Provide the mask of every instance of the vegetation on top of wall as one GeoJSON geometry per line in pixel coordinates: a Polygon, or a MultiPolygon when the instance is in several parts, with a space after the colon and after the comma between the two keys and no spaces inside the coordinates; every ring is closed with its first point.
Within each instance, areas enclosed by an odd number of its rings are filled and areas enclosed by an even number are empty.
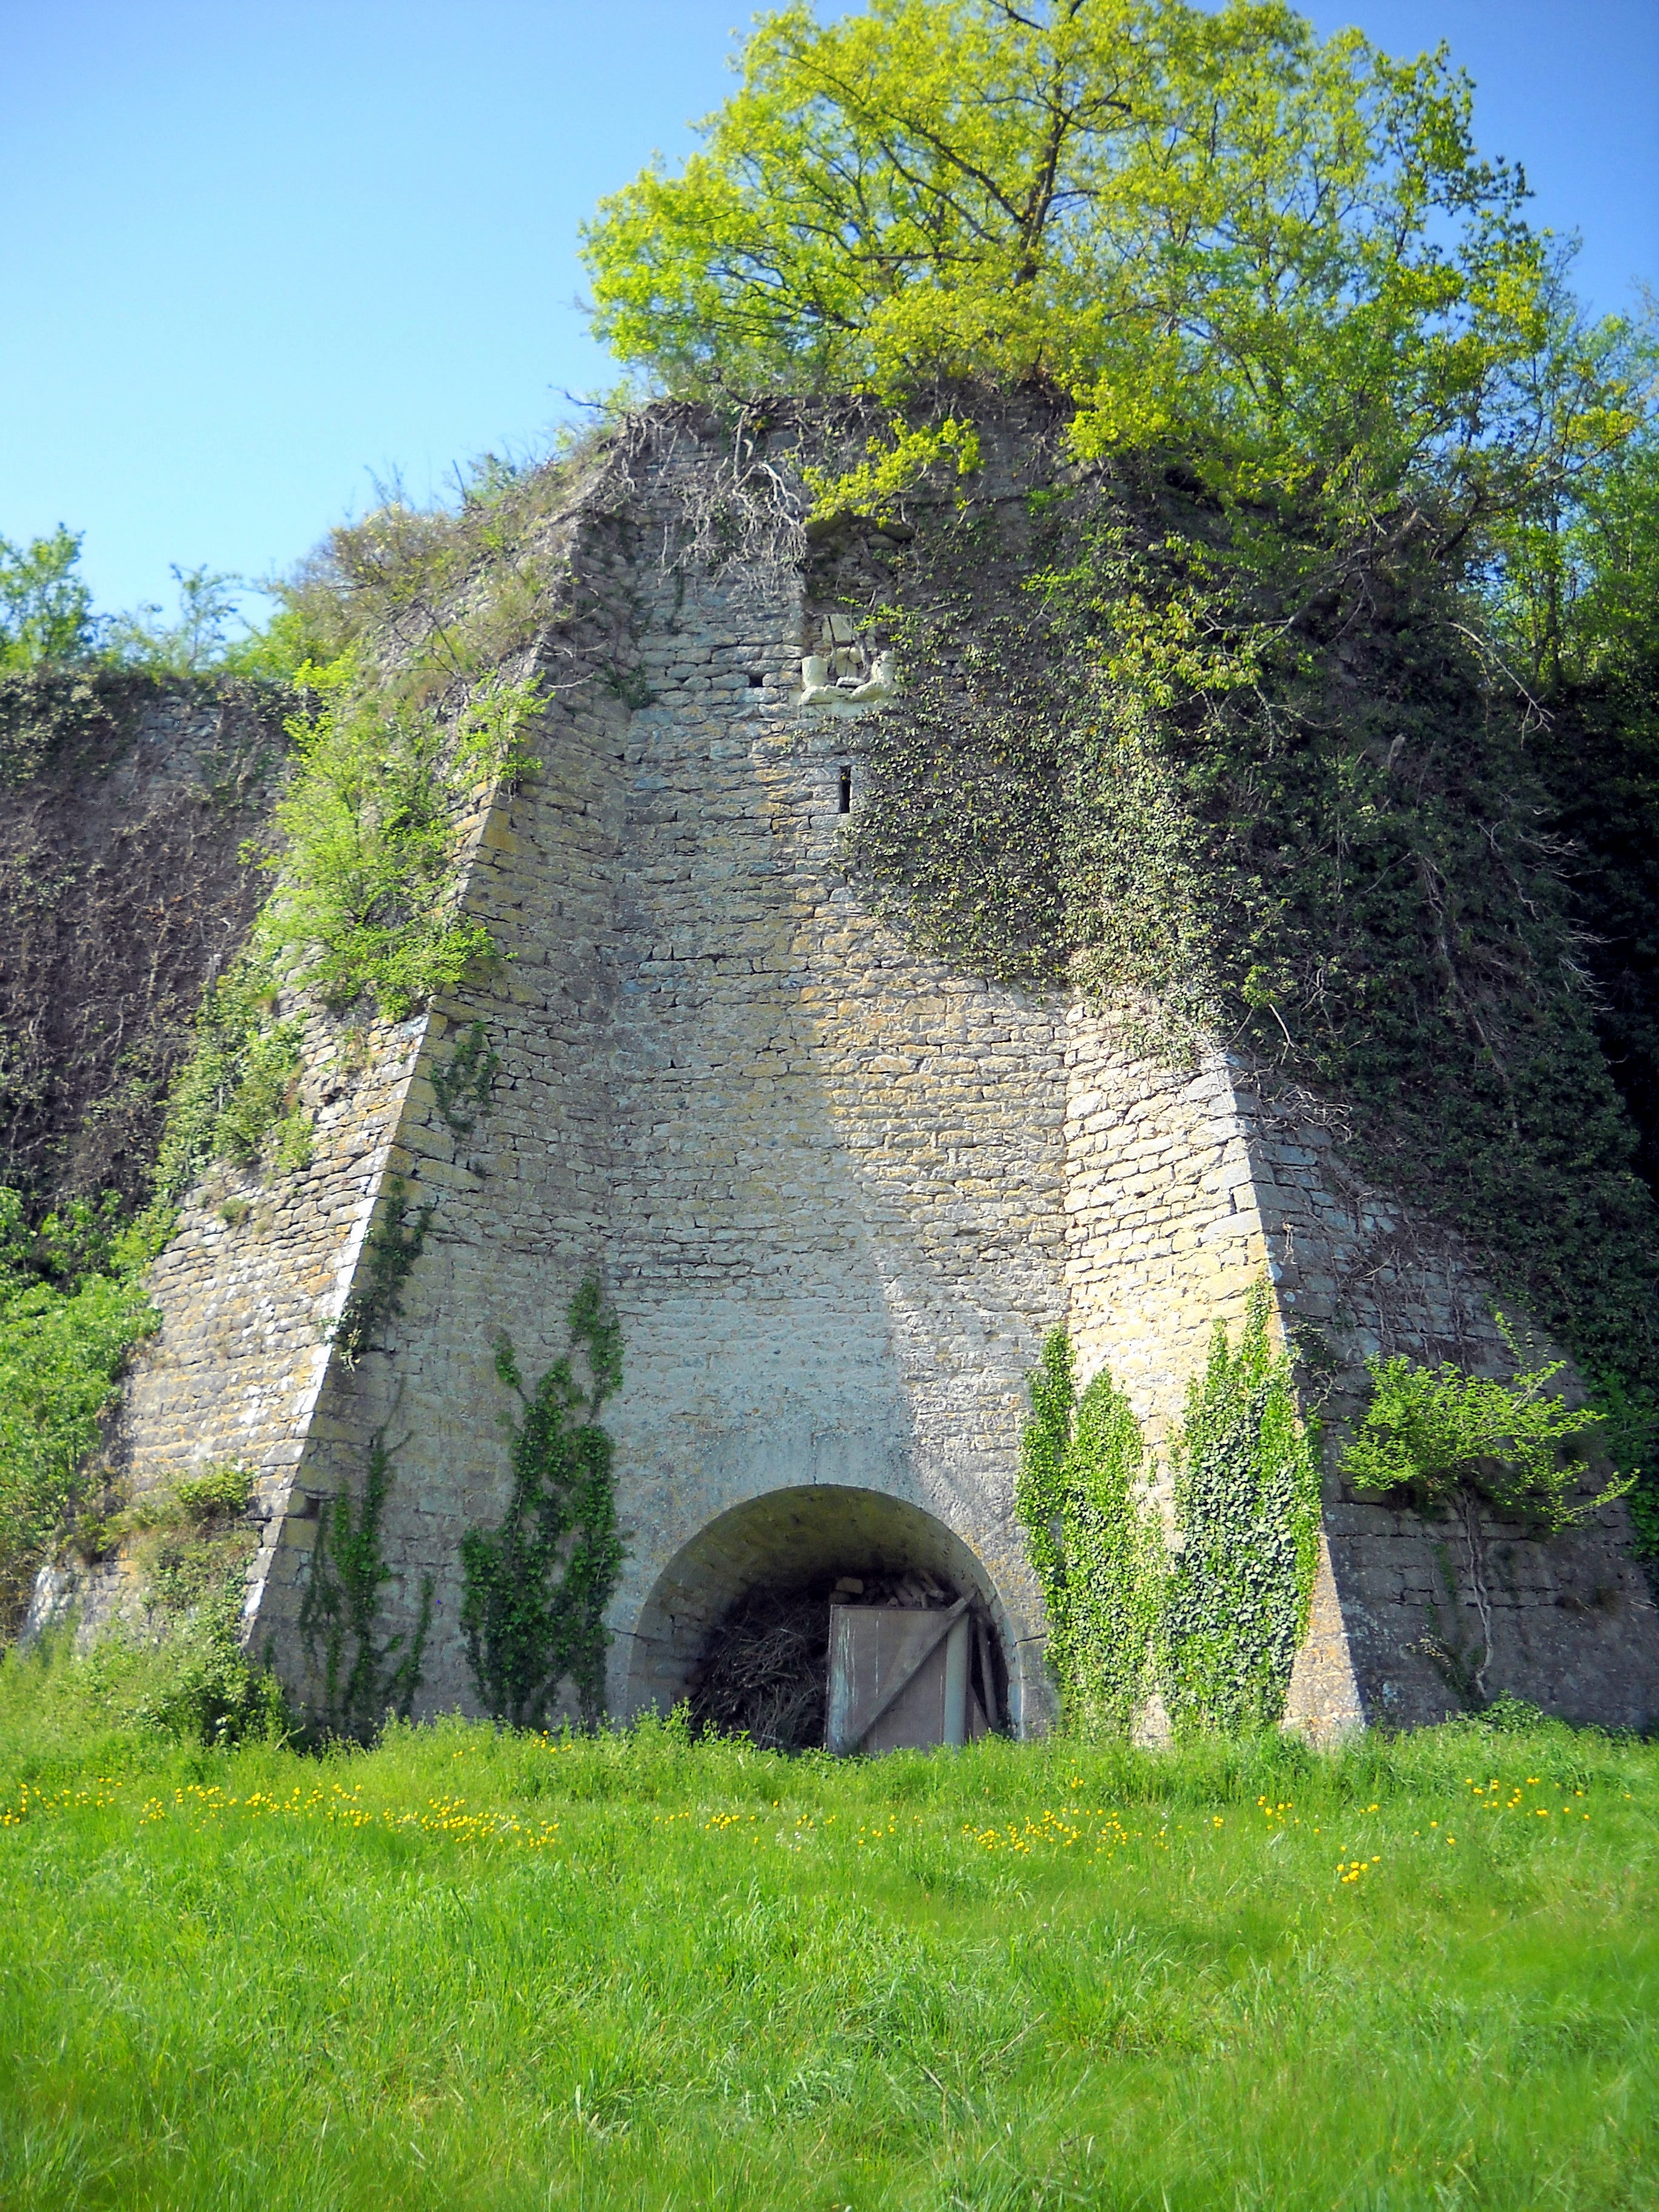
{"type": "Polygon", "coordinates": [[[56,759],[73,760],[108,743],[112,736],[135,732],[143,706],[157,693],[152,680],[102,668],[47,664],[0,669],[0,786],[20,787],[34,780],[56,759]]]}
{"type": "Polygon", "coordinates": [[[1536,679],[1606,683],[1645,655],[1659,568],[1652,346],[1629,321],[1588,319],[1568,289],[1569,258],[1527,227],[1522,174],[1475,152],[1469,83],[1443,52],[1396,64],[1350,31],[1322,41],[1291,10],[1241,3],[1217,11],[1108,0],[1012,11],[995,0],[878,1],[826,23],[796,8],[764,19],[743,50],[739,84],[679,173],[653,168],[604,204],[586,240],[601,333],[671,391],[731,398],[769,386],[860,396],[878,434],[816,474],[820,550],[838,517],[929,525],[891,580],[848,600],[899,646],[907,702],[867,728],[872,775],[854,836],[864,882],[943,957],[1022,985],[1085,984],[1167,1050],[1213,1035],[1349,1109],[1371,1167],[1490,1255],[1494,1271],[1643,1421],[1655,1410],[1656,1219],[1597,1024],[1659,1103],[1658,972],[1638,896],[1626,897],[1645,1013],[1634,1022],[1597,974],[1596,894],[1563,845],[1569,827],[1604,884],[1640,884],[1615,848],[1656,846],[1650,762],[1610,762],[1591,823],[1577,819],[1572,743],[1545,731],[1536,679]],[[1008,408],[1048,410],[1049,472],[1016,517],[994,471],[994,430],[1008,408]],[[1634,839],[1619,800],[1635,778],[1647,788],[1634,839]]]}
{"type": "Polygon", "coordinates": [[[332,536],[280,592],[283,605],[275,622],[300,708],[285,720],[294,765],[275,808],[270,842],[253,857],[274,878],[244,956],[204,1007],[196,1058],[178,1083],[162,1162],[170,1187],[183,1188],[211,1157],[292,1167],[307,1160],[308,1125],[295,1103],[307,1006],[339,1012],[366,1000],[382,1018],[402,1020],[497,951],[490,931],[459,910],[469,837],[487,795],[538,766],[525,742],[543,697],[534,676],[507,673],[501,663],[532,647],[545,620],[550,573],[535,540],[568,481],[556,471],[515,471],[498,463],[475,474],[457,512],[416,512],[396,501],[332,536]]]}
{"type": "Polygon", "coordinates": [[[0,672],[89,659],[96,650],[99,629],[90,588],[77,570],[82,538],[60,524],[54,532],[23,545],[0,539],[0,672]]]}
{"type": "MultiPolygon", "coordinates": [[[[78,568],[80,538],[65,531],[23,550],[0,544],[0,781],[25,784],[68,761],[117,752],[161,686],[201,673],[278,678],[291,756],[268,836],[243,847],[243,858],[270,871],[272,885],[243,948],[207,986],[190,1054],[173,1078],[158,1153],[129,1204],[155,1201],[139,1226],[62,1287],[51,1270],[10,1279],[0,1325],[0,1363],[12,1377],[0,1466],[0,1601],[9,1616],[74,1492],[76,1464],[92,1446],[128,1345],[155,1321],[137,1277],[165,1235],[167,1211],[216,1162],[281,1176],[309,1163],[313,1128],[301,1097],[308,1018],[355,1009],[402,1020],[495,951],[494,939],[459,908],[467,845],[489,793],[535,766],[524,741],[542,696],[522,665],[547,635],[553,571],[549,535],[585,455],[568,467],[518,467],[490,456],[463,482],[455,507],[417,513],[395,490],[362,522],[338,530],[278,592],[279,611],[263,633],[233,640],[234,578],[181,574],[179,618],[97,617],[78,568]]],[[[370,1240],[371,1281],[343,1316],[337,1338],[349,1365],[395,1299],[430,1214],[425,1208],[411,1230],[398,1212],[370,1240]]],[[[463,1048],[448,1109],[459,1131],[487,1101],[494,1056],[463,1048]]],[[[46,1188],[31,1192],[23,1211],[45,1222],[48,1243],[69,1217],[46,1188]]],[[[342,1695],[356,1713],[361,1667],[352,1661],[342,1695]]],[[[99,1201],[99,1219],[111,1228],[114,1200],[99,1201]]]]}
{"type": "Polygon", "coordinates": [[[461,1542],[465,1588],[461,1616],[474,1682],[486,1711],[516,1727],[541,1726],[550,1717],[567,1679],[575,1692],[583,1725],[592,1726],[603,1711],[605,1652],[610,1640],[603,1615],[619,1575],[624,1549],[616,1525],[612,1442],[598,1419],[604,1404],[622,1385],[622,1340],[619,1322],[596,1277],[588,1278],[568,1309],[572,1352],[550,1366],[532,1391],[526,1388],[511,1342],[503,1334],[495,1348],[496,1374],[519,1400],[524,1416],[511,1433],[512,1486],[505,1516],[496,1528],[469,1529],[461,1542]],[[585,1391],[575,1378],[571,1358],[580,1349],[589,1379],[585,1391]]]}
{"type": "Polygon", "coordinates": [[[1469,82],[1444,50],[1397,64],[1348,29],[1324,40],[1291,9],[1242,0],[1214,11],[1167,0],[1083,0],[1016,9],[999,0],[875,1],[825,22],[798,6],[761,18],[739,57],[740,83],[678,175],[655,164],[602,205],[585,239],[599,330],[623,360],[674,392],[726,397],[771,391],[859,392],[897,407],[896,457],[935,408],[959,424],[963,388],[1050,391],[1065,400],[1069,459],[1167,453],[1230,501],[1315,511],[1341,538],[1430,485],[1459,520],[1517,514],[1618,447],[1644,413],[1646,369],[1623,322],[1588,323],[1566,289],[1560,252],[1528,227],[1521,171],[1477,154],[1469,82]]]}
{"type": "Polygon", "coordinates": [[[1319,1486],[1317,1429],[1299,1416],[1287,1360],[1268,1344],[1267,1288],[1254,1286],[1237,1347],[1218,1322],[1205,1370],[1189,1383],[1182,1422],[1172,1442],[1172,1541],[1154,1503],[1158,1471],[1131,1407],[1103,1368],[1079,1395],[1066,1332],[1053,1331],[1030,1382],[1033,1410],[1024,1433],[1016,1507],[1043,1597],[1048,1632],[1046,1650],[1067,1727],[1085,1735],[1127,1734],[1159,1694],[1176,1733],[1238,1735],[1274,1724],[1282,1716],[1296,1652],[1305,1630],[1317,1559],[1319,1486]]]}
{"type": "Polygon", "coordinates": [[[1212,1036],[1256,1066],[1264,1083],[1299,1082],[1342,1109],[1368,1172],[1472,1239],[1504,1295],[1518,1298],[1644,1421],[1658,1375],[1659,1211],[1636,1170],[1637,1139],[1597,1035],[1597,997],[1585,979],[1571,858],[1554,833],[1532,712],[1481,646],[1478,610],[1425,545],[1433,516],[1409,517],[1358,553],[1299,539],[1282,524],[1231,516],[1176,472],[1143,471],[1050,486],[1039,496],[940,514],[888,561],[884,592],[906,679],[900,702],[864,728],[864,807],[849,825],[849,860],[875,902],[930,951],[1023,988],[1085,988],[1120,1019],[1128,1045],[1180,1058],[1212,1036]]]}

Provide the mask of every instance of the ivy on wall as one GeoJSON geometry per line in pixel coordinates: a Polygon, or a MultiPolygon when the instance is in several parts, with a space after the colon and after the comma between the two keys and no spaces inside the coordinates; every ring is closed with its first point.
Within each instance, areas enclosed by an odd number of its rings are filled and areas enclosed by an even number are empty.
{"type": "Polygon", "coordinates": [[[345,1367],[354,1368],[370,1346],[374,1332],[401,1312],[402,1291],[421,1253],[436,1210],[435,1198],[416,1206],[404,1176],[390,1176],[379,1214],[366,1240],[362,1282],[350,1295],[332,1332],[332,1341],[345,1367]]]}
{"type": "MultiPolygon", "coordinates": [[[[245,945],[205,992],[188,1058],[173,1077],[160,1144],[149,1131],[126,1203],[155,1200],[122,1237],[104,1208],[100,1260],[66,1270],[53,1257],[70,1212],[43,1188],[0,1220],[0,1641],[11,1632],[40,1559],[76,1507],[84,1464],[132,1343],[159,1323],[138,1279],[172,1232],[174,1205],[216,1162],[279,1176],[305,1168],[313,1154],[313,1123],[301,1098],[305,1037],[319,1014],[400,1019],[498,951],[490,933],[461,910],[469,842],[489,795],[536,767],[526,741],[542,697],[525,664],[547,631],[554,574],[548,532],[592,453],[577,448],[561,465],[522,470],[488,456],[463,486],[459,508],[417,512],[395,500],[331,538],[278,592],[283,605],[256,659],[266,685],[231,689],[258,707],[249,756],[204,763],[214,805],[238,802],[250,780],[276,764],[270,719],[283,709],[289,752],[270,841],[243,844],[241,858],[270,871],[270,890],[245,945]]],[[[75,665],[15,672],[0,684],[0,788],[21,787],[126,740],[159,688],[149,678],[75,665]]],[[[335,1333],[347,1365],[396,1304],[431,1216],[394,1187],[369,1246],[369,1275],[335,1333]]],[[[439,1070],[441,1113],[459,1136],[486,1109],[497,1060],[474,1029],[439,1070]]],[[[358,1539],[348,1500],[330,1521],[349,1553],[358,1539]]],[[[219,1210],[232,1226],[251,1210],[238,1198],[219,1210]]],[[[356,1658],[340,1661],[348,1686],[362,1673],[356,1658]]],[[[0,1081],[14,1072],[0,1038],[0,1081]]],[[[223,683],[201,695],[225,705],[223,683]]]]}
{"type": "MultiPolygon", "coordinates": [[[[1010,495],[913,512],[906,541],[848,523],[820,538],[814,589],[890,629],[902,663],[901,700],[860,727],[862,805],[846,829],[848,864],[870,902],[927,951],[1023,989],[1085,989],[1120,1024],[1127,1046],[1178,1061],[1218,1035],[1268,1081],[1295,1080],[1344,1107],[1364,1170],[1471,1241],[1502,1293],[1522,1299],[1637,1427],[1651,1426],[1659,1380],[1659,1207],[1635,1170],[1637,1139],[1600,1042],[1577,946],[1577,893],[1540,769],[1531,708],[1480,645],[1455,559],[1434,541],[1434,516],[1418,511],[1335,546],[1285,512],[1224,507],[1179,468],[1147,459],[1010,495]]],[[[1620,1450],[1653,1464],[1640,1436],[1620,1450]]]]}
{"type": "Polygon", "coordinates": [[[319,1502],[318,1531],[299,1621],[301,1639],[323,1681],[318,1711],[324,1732],[361,1742],[370,1741],[390,1714],[406,1719],[420,1682],[434,1601],[434,1578],[422,1577],[415,1627],[387,1635],[381,1633],[382,1589],[395,1576],[384,1554],[382,1523],[394,1476],[392,1455],[383,1427],[372,1435],[361,1493],[343,1491],[319,1502]]]}
{"type": "Polygon", "coordinates": [[[605,1657],[609,1641],[603,1615],[619,1576],[623,1548],[616,1524],[612,1442],[598,1419],[605,1401],[622,1385],[622,1340],[619,1323],[596,1278],[588,1278],[568,1309],[571,1352],[548,1369],[532,1391],[526,1388],[511,1342],[504,1334],[495,1347],[496,1374],[520,1401],[523,1418],[511,1433],[512,1486],[505,1517],[495,1528],[471,1528],[462,1540],[463,1624],[471,1670],[481,1701],[495,1717],[518,1727],[542,1725],[549,1719],[565,1680],[574,1686],[584,1724],[592,1725],[603,1711],[605,1657]],[[580,1352],[589,1376],[585,1391],[576,1379],[572,1360],[580,1352]]]}
{"type": "Polygon", "coordinates": [[[450,1054],[433,1066],[431,1079],[441,1117],[455,1136],[471,1135],[481,1114],[490,1110],[494,1084],[501,1066],[500,1055],[487,1044],[484,1023],[475,1020],[457,1039],[450,1054]]]}
{"type": "Polygon", "coordinates": [[[1049,1620],[1048,1656],[1067,1726],[1085,1733],[1127,1733],[1158,1690],[1176,1733],[1243,1734],[1281,1718],[1297,1649],[1304,1632],[1317,1559],[1319,1487],[1316,1431],[1298,1419],[1288,1364],[1267,1343],[1266,1285],[1253,1289],[1237,1346],[1218,1323],[1205,1370],[1188,1387],[1183,1423],[1174,1441],[1174,1540],[1168,1543],[1152,1495],[1157,1472],[1132,1409],[1104,1370],[1076,1395],[1070,1341],[1063,1329],[1051,1334],[1030,1382],[1033,1412],[1024,1435],[1017,1506],[1049,1620]]]}
{"type": "Polygon", "coordinates": [[[1275,1723],[1282,1716],[1297,1650],[1305,1631],[1317,1560],[1320,1488],[1317,1427],[1298,1415],[1288,1363],[1267,1341],[1267,1285],[1259,1281],[1250,1292],[1239,1343],[1230,1348],[1225,1326],[1217,1323],[1204,1372],[1189,1383],[1182,1425],[1172,1447],[1176,1552],[1164,1591],[1158,1634],[1159,1676],[1172,1725],[1236,1734],[1275,1723]]]}
{"type": "Polygon", "coordinates": [[[1048,1626],[1047,1656],[1059,1686],[1068,1723],[1089,1733],[1127,1731],[1146,1698],[1164,1572],[1162,1531],[1144,1491],[1150,1468],[1139,1425],[1126,1401],[1103,1370],[1078,1398],[1070,1340],[1062,1329],[1045,1340],[1039,1367],[1030,1379],[1034,1413],[1024,1435],[1015,1504],[1043,1594],[1048,1626]]]}

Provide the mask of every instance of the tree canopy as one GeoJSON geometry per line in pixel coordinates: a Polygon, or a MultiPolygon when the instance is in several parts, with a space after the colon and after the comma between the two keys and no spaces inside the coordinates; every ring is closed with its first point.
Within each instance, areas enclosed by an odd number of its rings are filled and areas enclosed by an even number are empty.
{"type": "Polygon", "coordinates": [[[1073,438],[1080,457],[1149,446],[1178,451],[1223,489],[1368,505],[1427,475],[1464,511],[1511,508],[1620,446],[1639,416],[1638,382],[1620,326],[1584,329],[1561,280],[1560,255],[1523,220],[1523,174],[1474,150],[1469,80],[1440,52],[1396,63],[1349,30],[1325,41],[1279,0],[1233,0],[1213,13],[1172,0],[873,0],[827,26],[801,4],[762,17],[738,58],[739,89],[701,129],[703,145],[675,175],[655,165],[602,204],[584,235],[598,330],[623,360],[669,392],[860,391],[901,401],[951,380],[1049,384],[1075,403],[1073,438]]]}
{"type": "Polygon", "coordinates": [[[94,612],[90,589],[76,572],[82,536],[60,525],[52,535],[16,545],[0,537],[0,671],[25,668],[47,662],[72,660],[89,653],[95,647],[99,625],[94,612]]]}

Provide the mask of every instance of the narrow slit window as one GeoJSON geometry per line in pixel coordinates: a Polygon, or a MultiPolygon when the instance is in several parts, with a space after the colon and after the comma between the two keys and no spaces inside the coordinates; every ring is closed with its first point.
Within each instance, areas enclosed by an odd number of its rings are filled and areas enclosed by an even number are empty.
{"type": "Polygon", "coordinates": [[[839,770],[838,812],[844,815],[850,811],[852,788],[852,768],[850,764],[843,764],[839,770]]]}

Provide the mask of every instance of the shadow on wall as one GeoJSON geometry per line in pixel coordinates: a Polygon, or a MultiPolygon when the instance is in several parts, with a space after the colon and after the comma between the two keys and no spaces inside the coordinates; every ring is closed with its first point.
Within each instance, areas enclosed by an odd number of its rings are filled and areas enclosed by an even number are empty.
{"type": "Polygon", "coordinates": [[[769,1492],[721,1514],[684,1546],[659,1576],[638,1617],[627,1685],[627,1708],[631,1713],[690,1700],[695,1716],[722,1728],[746,1727],[756,1741],[775,1748],[802,1749],[823,1742],[830,1603],[947,1607],[961,1597],[977,1601],[993,1629],[991,1645],[1001,1711],[1007,1711],[1005,1610],[982,1562],[938,1519],[913,1504],[878,1492],[820,1484],[769,1492]]]}

